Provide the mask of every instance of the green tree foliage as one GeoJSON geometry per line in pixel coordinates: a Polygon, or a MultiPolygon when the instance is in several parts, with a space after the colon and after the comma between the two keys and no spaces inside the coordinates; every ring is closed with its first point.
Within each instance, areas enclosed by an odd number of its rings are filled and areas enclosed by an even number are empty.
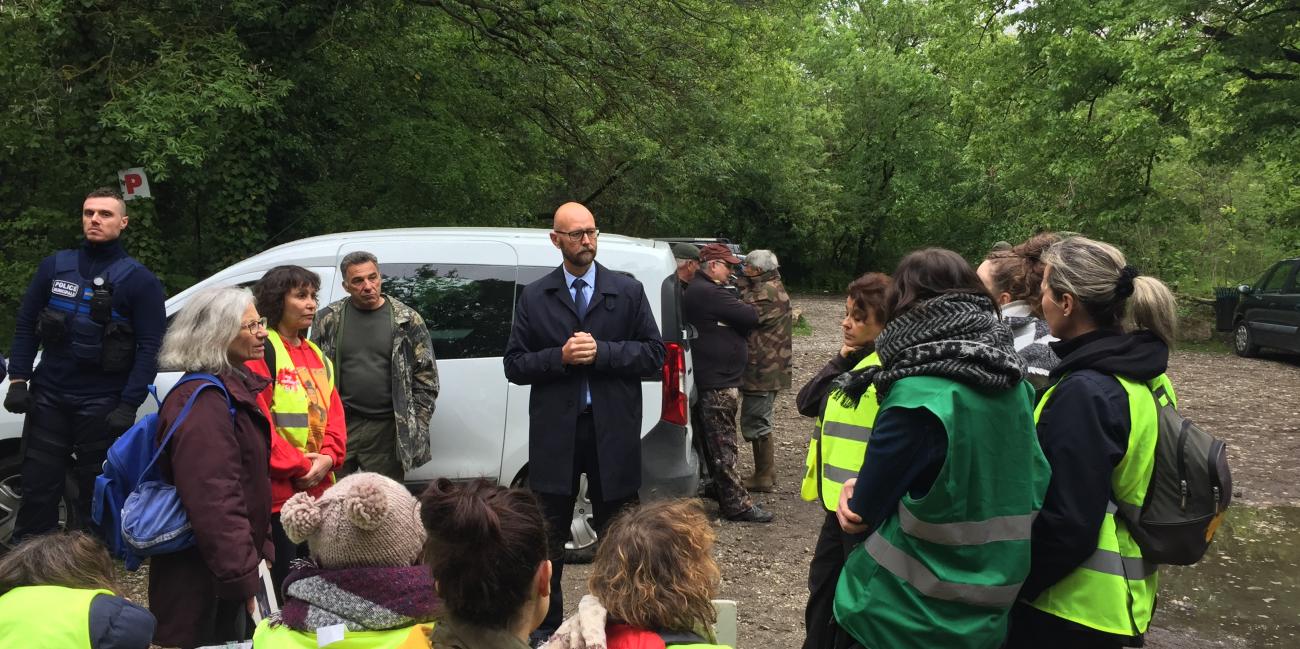
{"type": "MultiPolygon", "coordinates": [[[[128,246],[175,290],[268,246],[323,232],[420,225],[547,226],[555,204],[576,199],[592,205],[604,230],[641,236],[720,235],[777,252],[794,283],[836,287],[864,269],[887,269],[906,251],[925,244],[951,247],[975,259],[996,239],[1016,240],[1040,229],[1077,231],[1114,241],[1142,266],[1189,292],[1252,278],[1270,261],[1300,248],[1300,7],[1292,0],[858,0],[627,0],[351,0],[333,3],[211,0],[0,0],[0,313],[10,314],[40,257],[78,241],[76,210],[87,189],[116,182],[117,169],[145,166],[155,198],[132,202],[128,246]]],[[[13,329],[0,315],[0,340],[13,329]]]]}

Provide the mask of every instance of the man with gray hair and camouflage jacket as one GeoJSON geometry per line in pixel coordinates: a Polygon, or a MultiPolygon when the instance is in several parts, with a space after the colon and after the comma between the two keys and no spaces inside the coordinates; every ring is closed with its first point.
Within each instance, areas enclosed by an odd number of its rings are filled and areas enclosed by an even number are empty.
{"type": "Polygon", "coordinates": [[[740,283],[742,300],[755,308],[758,314],[758,326],[748,334],[748,363],[742,376],[740,424],[743,437],[752,444],[754,458],[754,475],[744,480],[745,488],[755,492],[772,492],[775,486],[774,440],[772,434],[775,399],[778,391],[790,389],[792,378],[792,311],[789,296],[780,277],[778,259],[772,251],[759,249],[747,254],[743,270],[744,278],[740,283]]]}
{"type": "Polygon", "coordinates": [[[357,251],[345,256],[340,265],[344,288],[350,295],[319,310],[311,338],[334,364],[336,380],[347,423],[347,454],[341,475],[362,471],[376,472],[401,482],[406,472],[431,460],[429,425],[440,386],[431,339],[423,318],[415,310],[383,292],[377,258],[369,252],[357,251]]]}

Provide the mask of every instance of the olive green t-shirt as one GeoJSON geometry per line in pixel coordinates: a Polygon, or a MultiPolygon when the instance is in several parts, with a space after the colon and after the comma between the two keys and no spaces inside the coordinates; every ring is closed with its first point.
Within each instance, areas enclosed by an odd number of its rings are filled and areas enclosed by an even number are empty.
{"type": "Polygon", "coordinates": [[[391,417],[393,413],[391,361],[393,339],[392,305],[387,299],[380,308],[369,311],[360,310],[349,300],[345,308],[337,351],[338,367],[336,371],[340,397],[346,409],[361,415],[376,417],[391,417]]]}

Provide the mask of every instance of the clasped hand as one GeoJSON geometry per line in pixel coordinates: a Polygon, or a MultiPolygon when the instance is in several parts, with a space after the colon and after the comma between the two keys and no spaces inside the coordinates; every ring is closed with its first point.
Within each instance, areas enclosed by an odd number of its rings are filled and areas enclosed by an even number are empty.
{"type": "Polygon", "coordinates": [[[566,342],[562,348],[562,363],[569,365],[587,365],[594,364],[597,352],[597,343],[589,332],[575,332],[566,342]]]}
{"type": "Polygon", "coordinates": [[[312,466],[308,473],[293,481],[295,487],[300,490],[309,489],[320,483],[328,474],[333,467],[333,459],[328,455],[316,453],[305,453],[304,456],[312,462],[312,466]]]}

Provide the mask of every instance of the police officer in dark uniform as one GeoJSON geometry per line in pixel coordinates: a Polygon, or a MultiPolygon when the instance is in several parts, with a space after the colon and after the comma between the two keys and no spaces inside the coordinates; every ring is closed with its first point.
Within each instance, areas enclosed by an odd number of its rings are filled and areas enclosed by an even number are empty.
{"type": "Polygon", "coordinates": [[[58,509],[68,468],[73,469],[79,494],[77,509],[78,520],[87,522],[93,486],[112,442],[134,423],[136,412],[156,374],[157,355],[165,327],[165,306],[161,283],[148,269],[125,253],[118,238],[129,223],[122,197],[113,189],[103,188],[91,192],[83,202],[82,223],[85,240],[81,248],[60,251],[42,261],[21,302],[9,366],[10,384],[3,406],[12,413],[24,413],[22,476],[23,497],[12,538],[13,542],[51,531],[58,526],[58,509]],[[32,370],[38,346],[43,351],[40,363],[32,370]]]}

